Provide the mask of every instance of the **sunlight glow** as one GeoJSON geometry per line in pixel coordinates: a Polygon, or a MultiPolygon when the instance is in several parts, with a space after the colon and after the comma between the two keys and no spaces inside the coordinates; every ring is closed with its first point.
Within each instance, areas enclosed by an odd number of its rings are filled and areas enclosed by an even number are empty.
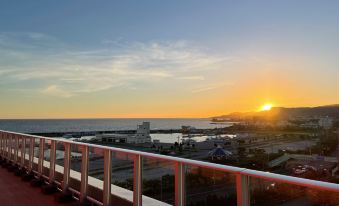
{"type": "Polygon", "coordinates": [[[270,109],[274,106],[273,105],[269,103],[270,104],[266,104],[261,107],[261,111],[267,111],[272,110],[270,109]]]}

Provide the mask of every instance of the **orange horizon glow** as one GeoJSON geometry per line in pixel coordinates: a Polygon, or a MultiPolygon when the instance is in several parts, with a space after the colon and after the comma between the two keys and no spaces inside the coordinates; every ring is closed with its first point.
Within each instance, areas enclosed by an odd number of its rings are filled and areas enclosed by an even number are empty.
{"type": "MultiPolygon", "coordinates": [[[[147,118],[208,118],[220,116],[229,114],[235,112],[249,112],[268,111],[269,108],[272,108],[273,104],[265,104],[258,109],[236,110],[229,110],[231,111],[223,110],[219,110],[209,113],[192,113],[194,112],[183,114],[185,113],[172,113],[169,111],[156,114],[157,113],[134,113],[136,114],[128,113],[122,113],[118,115],[111,114],[107,113],[106,114],[102,113],[98,113],[86,114],[85,113],[76,115],[71,114],[67,114],[67,112],[59,113],[60,114],[53,113],[49,115],[37,115],[33,116],[33,114],[25,116],[21,115],[15,115],[0,117],[0,119],[102,119],[119,118],[123,119],[124,118],[128,118],[132,119],[134,118],[138,119],[147,118]]],[[[312,107],[317,106],[332,105],[330,104],[318,104],[316,105],[303,105],[297,106],[293,105],[289,106],[281,106],[284,107],[312,107]]]]}
{"type": "MultiPolygon", "coordinates": [[[[215,84],[214,82],[225,82],[230,75],[228,71],[220,72],[216,75],[211,76],[211,80],[187,80],[183,81],[171,78],[161,80],[161,84],[157,81],[149,82],[150,87],[131,89],[125,89],[115,88],[70,96],[52,96],[40,91],[27,90],[9,91],[5,93],[0,103],[0,119],[74,119],[97,118],[206,118],[224,115],[235,112],[253,112],[263,110],[262,105],[271,103],[283,107],[311,107],[335,104],[339,102],[339,98],[336,94],[336,87],[326,85],[327,81],[320,84],[314,84],[314,79],[302,70],[298,71],[293,71],[295,75],[291,76],[290,71],[281,69],[293,67],[287,61],[277,64],[268,60],[269,69],[262,69],[262,64],[251,64],[252,70],[245,75],[236,72],[232,74],[233,84],[215,84]],[[212,84],[203,89],[200,84],[212,84]]],[[[242,68],[234,64],[234,68],[242,68]]],[[[210,71],[205,75],[213,75],[210,71]]]]}

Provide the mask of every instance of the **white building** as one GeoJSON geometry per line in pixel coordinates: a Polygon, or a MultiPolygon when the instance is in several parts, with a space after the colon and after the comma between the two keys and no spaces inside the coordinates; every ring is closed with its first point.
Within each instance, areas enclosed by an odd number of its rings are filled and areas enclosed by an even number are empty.
{"type": "Polygon", "coordinates": [[[96,136],[97,137],[95,138],[104,143],[125,143],[136,144],[151,143],[150,128],[150,122],[144,122],[140,125],[137,125],[137,129],[136,133],[132,135],[128,134],[113,134],[115,133],[107,134],[100,134],[96,136]]]}
{"type": "Polygon", "coordinates": [[[139,139],[144,139],[146,137],[150,137],[150,122],[144,122],[140,125],[137,125],[136,138],[139,139]]]}

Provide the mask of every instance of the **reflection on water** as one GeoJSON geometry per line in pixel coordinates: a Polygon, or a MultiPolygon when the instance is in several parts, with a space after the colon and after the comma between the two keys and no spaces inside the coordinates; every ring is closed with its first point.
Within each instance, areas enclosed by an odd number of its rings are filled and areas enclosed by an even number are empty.
{"type": "Polygon", "coordinates": [[[171,143],[178,142],[182,142],[182,139],[187,139],[189,138],[197,142],[201,142],[212,139],[225,138],[233,138],[236,136],[234,135],[227,135],[229,134],[221,135],[217,135],[219,136],[213,135],[209,135],[211,136],[199,134],[195,135],[189,135],[191,136],[184,135],[181,133],[173,133],[171,134],[151,134],[152,140],[160,140],[160,142],[165,143],[171,143]]]}
{"type": "Polygon", "coordinates": [[[10,120],[0,119],[0,129],[5,130],[17,132],[30,133],[37,133],[60,132],[73,132],[102,131],[125,130],[134,130],[139,123],[146,121],[151,123],[151,129],[181,129],[181,126],[186,125],[192,126],[199,129],[204,129],[222,127],[227,127],[232,125],[232,123],[215,124],[211,124],[210,119],[205,118],[201,119],[195,118],[191,119],[181,118],[170,118],[172,119],[161,118],[157,119],[157,118],[150,119],[144,118],[135,118],[131,119],[41,119],[27,120],[23,119],[19,120],[10,120]]]}

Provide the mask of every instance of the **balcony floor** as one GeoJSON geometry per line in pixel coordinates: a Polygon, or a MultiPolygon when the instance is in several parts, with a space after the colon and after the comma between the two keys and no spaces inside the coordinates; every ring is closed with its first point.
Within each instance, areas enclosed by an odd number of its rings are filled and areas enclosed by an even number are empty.
{"type": "Polygon", "coordinates": [[[62,206],[60,205],[67,206],[72,204],[60,204],[54,201],[54,195],[45,195],[41,192],[41,188],[37,188],[31,187],[29,182],[23,182],[20,178],[15,176],[14,173],[8,172],[6,168],[0,167],[0,205],[5,206],[47,206],[45,205],[54,206],[62,206]]]}

